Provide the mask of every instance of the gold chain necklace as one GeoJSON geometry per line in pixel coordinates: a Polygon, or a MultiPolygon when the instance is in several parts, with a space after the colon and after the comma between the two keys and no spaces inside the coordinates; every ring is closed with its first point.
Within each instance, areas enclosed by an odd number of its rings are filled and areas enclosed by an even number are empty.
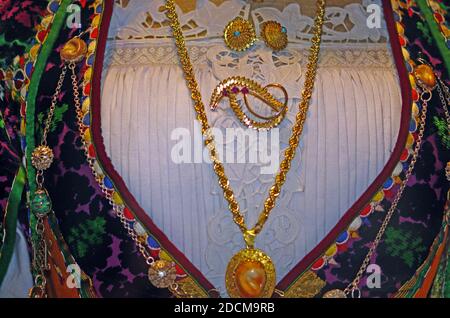
{"type": "Polygon", "coordinates": [[[260,215],[255,226],[249,229],[241,212],[228,178],[225,173],[223,164],[219,159],[214,140],[207,117],[205,108],[189,55],[187,51],[182,29],[178,17],[173,0],[166,0],[166,14],[170,21],[178,52],[187,85],[191,92],[191,96],[198,119],[201,124],[202,133],[205,137],[205,144],[210,152],[214,170],[216,174],[234,221],[242,232],[246,247],[233,256],[227,267],[226,276],[226,286],[230,297],[272,297],[276,282],[276,274],[274,265],[270,257],[260,250],[254,247],[255,238],[261,231],[275,205],[298,147],[309,107],[310,101],[313,91],[317,70],[325,8],[325,0],[317,0],[317,14],[315,21],[303,91],[295,123],[292,129],[292,134],[289,140],[289,145],[284,154],[284,158],[280,165],[279,171],[265,201],[263,210],[260,215]]]}

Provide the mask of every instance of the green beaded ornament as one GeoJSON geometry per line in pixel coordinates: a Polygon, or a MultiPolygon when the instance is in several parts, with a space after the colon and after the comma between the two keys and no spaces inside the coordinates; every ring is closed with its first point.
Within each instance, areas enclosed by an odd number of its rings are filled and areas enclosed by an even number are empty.
{"type": "Polygon", "coordinates": [[[52,206],[50,198],[48,194],[45,190],[41,189],[42,190],[37,190],[33,199],[31,203],[31,209],[36,216],[41,217],[45,216],[46,215],[52,210],[52,206]]]}

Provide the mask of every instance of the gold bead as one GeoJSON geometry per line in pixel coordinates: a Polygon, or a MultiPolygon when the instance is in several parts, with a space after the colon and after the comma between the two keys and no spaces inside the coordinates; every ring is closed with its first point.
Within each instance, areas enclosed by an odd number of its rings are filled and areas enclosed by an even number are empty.
{"type": "Polygon", "coordinates": [[[436,77],[433,70],[430,66],[425,64],[421,64],[421,65],[416,66],[414,70],[414,75],[419,85],[426,89],[432,89],[436,86],[437,82],[436,77]]]}
{"type": "Polygon", "coordinates": [[[48,146],[43,146],[43,145],[36,148],[35,148],[32,154],[31,161],[32,161],[32,165],[38,170],[44,170],[48,169],[51,165],[53,161],[54,157],[53,152],[48,146]]]}
{"type": "Polygon", "coordinates": [[[68,41],[63,47],[60,52],[61,59],[66,62],[78,62],[82,60],[86,54],[87,52],[87,46],[85,42],[79,38],[75,37],[68,41]]]}

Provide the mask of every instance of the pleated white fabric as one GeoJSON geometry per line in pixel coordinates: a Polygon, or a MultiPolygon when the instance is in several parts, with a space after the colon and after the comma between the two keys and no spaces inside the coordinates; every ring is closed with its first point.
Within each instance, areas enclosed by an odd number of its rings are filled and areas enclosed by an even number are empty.
{"type": "MultiPolygon", "coordinates": [[[[127,65],[112,64],[105,71],[102,99],[102,131],[106,148],[114,166],[145,211],[172,241],[214,285],[224,292],[224,275],[227,263],[232,255],[243,246],[241,235],[231,217],[211,165],[207,163],[175,163],[170,155],[177,142],[171,139],[172,133],[180,128],[187,129],[193,139],[199,132],[190,96],[179,65],[167,63],[127,65]]],[[[302,142],[277,205],[257,241],[257,245],[274,259],[279,280],[319,242],[366,189],[383,168],[395,144],[399,128],[401,108],[401,99],[397,76],[390,58],[384,67],[376,66],[320,65],[302,142]]],[[[261,174],[260,163],[226,163],[225,167],[249,225],[254,225],[274,176],[261,174]]],[[[196,73],[206,105],[212,91],[219,80],[208,63],[196,63],[196,73]]],[[[241,127],[225,100],[217,112],[208,111],[209,122],[223,131],[230,126],[241,127]]],[[[281,150],[286,146],[297,109],[298,97],[289,100],[289,113],[279,130],[281,150]]],[[[303,77],[297,84],[299,92],[302,85],[303,77]]],[[[289,80],[295,84],[296,78],[293,74],[289,80]]]]}

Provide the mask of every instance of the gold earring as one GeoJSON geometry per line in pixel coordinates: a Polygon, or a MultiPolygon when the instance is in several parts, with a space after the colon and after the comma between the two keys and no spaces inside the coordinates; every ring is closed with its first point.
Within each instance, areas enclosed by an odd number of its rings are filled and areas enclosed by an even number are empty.
{"type": "Polygon", "coordinates": [[[229,22],[224,31],[224,39],[227,46],[231,49],[237,51],[244,51],[252,47],[257,40],[256,32],[253,26],[249,21],[242,18],[243,17],[238,17],[233,20],[229,22]]]}
{"type": "Polygon", "coordinates": [[[279,51],[284,49],[287,47],[288,43],[287,29],[279,23],[275,21],[267,21],[261,24],[261,36],[265,43],[269,47],[275,51],[279,51]]]}

